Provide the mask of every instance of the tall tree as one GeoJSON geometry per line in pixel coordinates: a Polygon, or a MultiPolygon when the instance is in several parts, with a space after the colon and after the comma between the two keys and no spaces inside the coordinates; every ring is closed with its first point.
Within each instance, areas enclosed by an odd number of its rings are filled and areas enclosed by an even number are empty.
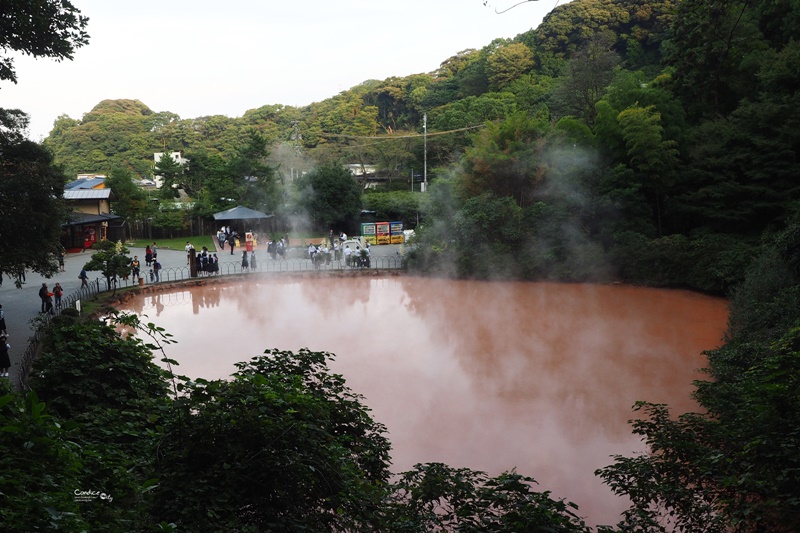
{"type": "MultiPolygon", "coordinates": [[[[62,201],[65,180],[63,174],[53,166],[52,156],[40,146],[24,139],[29,119],[22,111],[0,109],[0,232],[0,269],[7,271],[29,268],[44,274],[50,274],[57,268],[52,259],[59,247],[60,225],[66,219],[62,201]],[[32,247],[25,243],[36,243],[32,247]]],[[[12,57],[7,55],[10,50],[36,57],[51,57],[57,60],[71,59],[75,49],[88,43],[88,36],[84,30],[88,20],[67,0],[44,0],[36,3],[23,0],[5,0],[0,11],[0,80],[17,81],[12,57]]]]}
{"type": "Polygon", "coordinates": [[[519,43],[512,43],[499,47],[487,56],[487,63],[486,67],[491,88],[494,90],[500,90],[516,79],[531,70],[534,65],[534,55],[530,48],[523,44],[519,43]]]}
{"type": "MultiPolygon", "coordinates": [[[[680,96],[690,117],[696,119],[728,113],[734,109],[740,99],[754,93],[758,64],[757,53],[765,47],[764,38],[758,28],[757,7],[762,3],[746,0],[726,0],[717,2],[686,1],[677,3],[677,13],[666,55],[667,63],[674,68],[675,93],[680,96]]],[[[768,4],[788,3],[784,2],[764,2],[768,4]]]]}
{"type": "Polygon", "coordinates": [[[589,125],[593,125],[596,116],[595,105],[601,98],[614,76],[614,70],[619,62],[619,56],[613,49],[614,35],[606,31],[596,33],[573,57],[569,62],[566,71],[553,95],[552,102],[555,115],[572,115],[582,119],[589,125]]]}
{"type": "Polygon", "coordinates": [[[242,144],[237,148],[235,156],[228,163],[229,174],[234,181],[240,184],[241,195],[238,203],[261,210],[272,211],[278,206],[278,192],[274,169],[266,163],[269,152],[264,136],[256,131],[251,131],[242,144]]]}
{"type": "Polygon", "coordinates": [[[67,211],[63,202],[63,191],[66,179],[59,169],[53,166],[52,158],[48,151],[32,141],[22,140],[22,132],[16,127],[27,125],[27,116],[19,112],[8,112],[0,109],[0,271],[15,272],[27,268],[46,275],[54,273],[57,268],[55,258],[60,248],[61,225],[66,219],[67,211]],[[10,125],[11,129],[5,129],[5,125],[10,125]]]}
{"type": "Polygon", "coordinates": [[[144,219],[152,215],[151,208],[147,193],[134,183],[131,171],[125,168],[115,167],[111,172],[106,182],[108,187],[113,191],[116,199],[111,205],[113,213],[122,217],[130,224],[144,219]]]}
{"type": "Polygon", "coordinates": [[[467,197],[478,196],[486,192],[490,192],[499,198],[511,196],[519,206],[524,207],[531,199],[542,174],[538,166],[537,142],[543,137],[549,127],[546,117],[530,117],[525,113],[517,112],[504,120],[492,123],[475,135],[473,141],[473,146],[466,150],[464,160],[464,173],[461,179],[462,193],[467,197]]]}
{"type": "Polygon", "coordinates": [[[664,129],[661,123],[661,115],[655,111],[653,106],[644,108],[638,107],[631,107],[619,114],[619,120],[630,160],[630,166],[635,169],[642,180],[644,185],[644,190],[654,201],[659,233],[663,232],[662,223],[663,198],[667,190],[672,184],[672,180],[676,170],[675,166],[678,160],[678,152],[675,141],[664,138],[664,129]]]}
{"type": "Polygon", "coordinates": [[[321,166],[315,170],[304,175],[295,181],[295,209],[297,216],[305,216],[315,230],[325,230],[342,228],[351,233],[354,228],[362,205],[359,186],[350,171],[341,166],[335,165],[321,166]]]}
{"type": "Polygon", "coordinates": [[[160,177],[162,181],[160,190],[161,194],[164,198],[174,198],[178,196],[178,189],[185,188],[181,178],[183,174],[183,169],[182,165],[173,159],[170,153],[164,152],[156,163],[154,170],[154,175],[160,177]]]}

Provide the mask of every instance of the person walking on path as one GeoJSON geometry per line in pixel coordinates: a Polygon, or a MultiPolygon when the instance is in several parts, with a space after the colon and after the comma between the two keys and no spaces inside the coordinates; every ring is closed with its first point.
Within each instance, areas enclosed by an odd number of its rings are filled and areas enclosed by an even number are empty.
{"type": "Polygon", "coordinates": [[[9,353],[10,348],[11,348],[10,344],[7,344],[7,337],[4,335],[0,335],[0,377],[9,377],[9,370],[11,363],[9,353]]]}
{"type": "Polygon", "coordinates": [[[88,281],[88,275],[85,269],[81,269],[79,276],[78,276],[81,281],[81,289],[88,286],[87,279],[88,281]]]}

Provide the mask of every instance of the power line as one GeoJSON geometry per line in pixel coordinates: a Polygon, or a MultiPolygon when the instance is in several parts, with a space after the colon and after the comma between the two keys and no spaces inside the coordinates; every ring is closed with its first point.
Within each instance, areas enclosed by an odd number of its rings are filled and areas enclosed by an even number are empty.
{"type": "MultiPolygon", "coordinates": [[[[340,134],[333,134],[319,133],[318,135],[322,137],[339,137],[353,139],[362,139],[387,140],[409,138],[417,138],[425,136],[422,134],[399,135],[367,136],[359,136],[340,134]]],[[[480,128],[484,127],[485,124],[478,125],[438,132],[427,133],[427,136],[434,136],[443,135],[480,128]]]]}

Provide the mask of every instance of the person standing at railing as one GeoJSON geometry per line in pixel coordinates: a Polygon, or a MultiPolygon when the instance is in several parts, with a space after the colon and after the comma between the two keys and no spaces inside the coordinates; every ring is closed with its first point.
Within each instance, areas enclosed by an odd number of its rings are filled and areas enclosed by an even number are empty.
{"type": "Polygon", "coordinates": [[[191,256],[191,252],[194,248],[190,241],[187,241],[185,247],[187,262],[186,264],[189,265],[190,260],[191,256]]]}
{"type": "Polygon", "coordinates": [[[154,280],[157,282],[161,281],[160,280],[160,272],[162,268],[161,264],[158,260],[154,258],[153,264],[153,268],[154,280]]]}

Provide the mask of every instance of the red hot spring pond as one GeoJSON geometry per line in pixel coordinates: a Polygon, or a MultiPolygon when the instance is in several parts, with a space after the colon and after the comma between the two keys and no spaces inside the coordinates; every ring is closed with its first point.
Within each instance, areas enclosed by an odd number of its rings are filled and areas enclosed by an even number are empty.
{"type": "Polygon", "coordinates": [[[387,426],[392,446],[393,471],[401,472],[420,462],[441,462],[496,474],[512,469],[537,479],[540,489],[577,503],[589,524],[615,524],[626,505],[594,476],[594,470],[610,464],[613,453],[629,455],[644,451],[643,443],[630,432],[631,406],[638,400],[668,403],[676,414],[698,409],[690,397],[693,380],[704,378],[698,370],[706,365],[702,351],[720,346],[727,319],[727,301],[684,291],[583,284],[457,281],[394,277],[317,278],[261,277],[137,296],[122,309],[138,313],[170,332],[178,342],[167,347],[167,354],[181,363],[176,372],[194,378],[223,379],[235,371],[234,365],[273,348],[296,351],[303,348],[337,354],[330,368],[344,376],[350,388],[363,396],[375,419],[387,426]]]}

